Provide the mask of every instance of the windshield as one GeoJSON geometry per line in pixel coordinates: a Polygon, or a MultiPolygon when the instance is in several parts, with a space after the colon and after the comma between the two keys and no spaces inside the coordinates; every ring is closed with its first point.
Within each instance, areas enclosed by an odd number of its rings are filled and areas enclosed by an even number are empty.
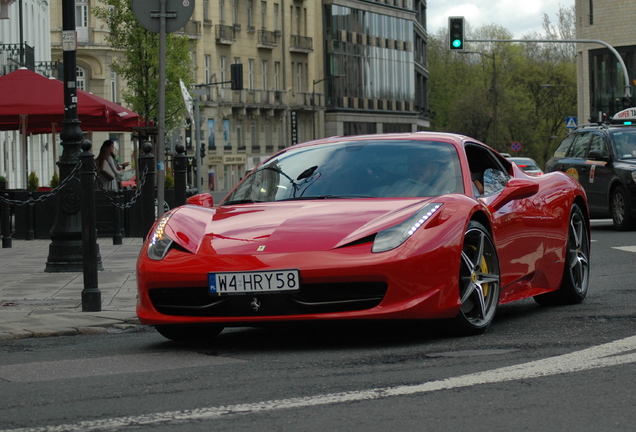
{"type": "Polygon", "coordinates": [[[631,159],[636,158],[636,130],[627,130],[625,131],[617,131],[612,133],[615,150],[616,158],[619,159],[631,159]]]}
{"type": "Polygon", "coordinates": [[[133,170],[126,170],[121,173],[121,179],[122,181],[126,181],[130,180],[134,177],[135,173],[135,171],[133,170]]]}
{"type": "Polygon", "coordinates": [[[463,193],[459,159],[455,148],[449,143],[426,141],[388,140],[371,140],[333,143],[303,148],[293,148],[260,166],[249,174],[231,195],[223,203],[260,202],[300,199],[371,197],[420,197],[435,196],[448,193],[463,193]]]}

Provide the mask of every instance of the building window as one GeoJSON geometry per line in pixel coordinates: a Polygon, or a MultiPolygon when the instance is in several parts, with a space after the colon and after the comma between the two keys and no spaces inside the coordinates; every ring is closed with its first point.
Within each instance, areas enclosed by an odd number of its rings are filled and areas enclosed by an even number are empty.
{"type": "Polygon", "coordinates": [[[247,0],[247,23],[248,29],[253,28],[253,19],[252,12],[253,0],[247,0]]]}
{"type": "Polygon", "coordinates": [[[226,0],[219,0],[219,20],[220,24],[224,24],[225,5],[224,2],[226,0]]]}
{"type": "Polygon", "coordinates": [[[209,0],[203,0],[203,16],[204,22],[209,22],[209,0]]]}
{"type": "Polygon", "coordinates": [[[266,27],[266,3],[265,1],[261,1],[261,23],[262,29],[265,29],[266,27]]]}
{"type": "Polygon", "coordinates": [[[261,148],[260,147],[258,143],[258,138],[256,121],[252,119],[251,126],[251,144],[252,150],[258,150],[261,148]]]}
{"type": "Polygon", "coordinates": [[[254,89],[254,59],[249,59],[248,62],[248,87],[250,90],[254,89]]]}
{"type": "Polygon", "coordinates": [[[204,83],[210,83],[211,73],[211,55],[205,55],[204,58],[204,83]]]}
{"type": "Polygon", "coordinates": [[[111,101],[114,102],[118,102],[117,78],[117,73],[111,70],[111,78],[110,85],[111,101]]]}
{"type": "Polygon", "coordinates": [[[88,42],[89,11],[88,6],[88,0],[75,0],[75,21],[78,42],[82,42],[84,43],[88,42]]]}
{"type": "Polygon", "coordinates": [[[76,88],[78,89],[87,91],[86,82],[86,77],[85,70],[82,68],[78,66],[77,68],[76,66],[76,88]]]}
{"type": "Polygon", "coordinates": [[[237,128],[236,126],[237,134],[237,142],[238,150],[244,150],[245,148],[242,127],[242,120],[237,120],[237,128]]]}
{"type": "MultiPolygon", "coordinates": [[[[219,64],[220,80],[223,83],[227,81],[226,77],[227,75],[226,71],[227,65],[226,58],[225,56],[221,56],[219,60],[219,64]]],[[[223,88],[227,86],[227,84],[222,84],[223,88]]]]}
{"type": "Polygon", "coordinates": [[[274,89],[277,91],[281,90],[280,89],[280,69],[281,63],[279,62],[275,62],[274,67],[274,89]]]}
{"type": "Polygon", "coordinates": [[[273,29],[274,31],[278,31],[279,29],[279,4],[274,4],[274,8],[273,19],[274,20],[273,25],[274,25],[273,29]]]}
{"type": "Polygon", "coordinates": [[[303,64],[299,62],[297,63],[296,64],[296,91],[298,92],[302,92],[303,90],[303,64]]]}
{"type": "Polygon", "coordinates": [[[232,7],[232,17],[233,21],[232,21],[234,25],[238,25],[238,0],[233,0],[232,7]]]}
{"type": "Polygon", "coordinates": [[[268,90],[267,79],[267,75],[268,61],[266,60],[262,60],[262,84],[261,82],[262,87],[260,87],[264,90],[268,90]]]}

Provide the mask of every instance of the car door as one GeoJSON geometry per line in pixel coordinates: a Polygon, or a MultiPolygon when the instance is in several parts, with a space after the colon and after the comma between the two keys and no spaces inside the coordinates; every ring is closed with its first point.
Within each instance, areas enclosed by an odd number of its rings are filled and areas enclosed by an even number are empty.
{"type": "MultiPolygon", "coordinates": [[[[559,158],[556,161],[552,160],[550,166],[550,171],[560,171],[564,172],[580,182],[583,172],[587,173],[588,169],[585,162],[591,136],[591,131],[585,131],[572,135],[573,141],[567,150],[564,156],[559,158]]],[[[581,183],[584,187],[586,186],[582,183],[581,183]]]]}
{"type": "Polygon", "coordinates": [[[604,214],[608,214],[609,190],[613,174],[610,164],[609,142],[603,134],[596,132],[592,132],[589,147],[586,156],[586,166],[582,167],[580,173],[579,180],[586,191],[588,199],[588,204],[592,213],[596,214],[600,213],[604,214]]]}
{"type": "MultiPolygon", "coordinates": [[[[512,283],[522,279],[536,270],[538,263],[544,255],[545,241],[545,217],[539,197],[530,197],[511,201],[491,213],[493,226],[494,240],[499,254],[502,289],[502,300],[515,293],[510,291],[512,283]]],[[[507,169],[490,150],[482,146],[467,144],[466,152],[472,179],[483,182],[484,193],[476,198],[487,206],[494,201],[506,186],[506,181],[510,178],[510,173],[507,169]]]]}

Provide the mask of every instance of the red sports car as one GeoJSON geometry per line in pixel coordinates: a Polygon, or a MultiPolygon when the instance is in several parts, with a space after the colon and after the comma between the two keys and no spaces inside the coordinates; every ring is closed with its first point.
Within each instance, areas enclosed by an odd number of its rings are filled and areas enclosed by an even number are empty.
{"type": "Polygon", "coordinates": [[[209,194],[196,195],[185,205],[169,211],[152,227],[138,260],[138,317],[143,324],[155,326],[162,335],[173,340],[195,339],[215,336],[227,326],[255,326],[266,322],[344,320],[445,319],[463,334],[479,334],[492,324],[498,305],[533,296],[539,304],[582,302],[588,292],[590,241],[588,209],[585,192],[571,177],[559,172],[532,178],[486,145],[466,136],[448,133],[420,132],[416,133],[340,137],[308,142],[284,149],[257,167],[215,208],[209,194]]]}

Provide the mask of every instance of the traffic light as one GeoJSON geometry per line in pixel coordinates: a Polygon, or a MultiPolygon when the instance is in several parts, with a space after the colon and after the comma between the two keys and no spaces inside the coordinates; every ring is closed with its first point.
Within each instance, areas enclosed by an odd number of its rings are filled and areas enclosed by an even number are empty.
{"type": "Polygon", "coordinates": [[[631,108],[633,105],[633,99],[631,98],[632,97],[626,96],[622,98],[622,105],[624,109],[631,108]]]}
{"type": "Polygon", "coordinates": [[[200,156],[202,160],[205,156],[205,143],[200,143],[200,156]]]}
{"type": "Polygon", "coordinates": [[[464,33],[465,29],[464,22],[464,17],[449,17],[449,34],[450,50],[464,50],[464,33]]]}
{"type": "Polygon", "coordinates": [[[242,64],[231,64],[231,90],[243,90],[243,68],[242,64]]]}

